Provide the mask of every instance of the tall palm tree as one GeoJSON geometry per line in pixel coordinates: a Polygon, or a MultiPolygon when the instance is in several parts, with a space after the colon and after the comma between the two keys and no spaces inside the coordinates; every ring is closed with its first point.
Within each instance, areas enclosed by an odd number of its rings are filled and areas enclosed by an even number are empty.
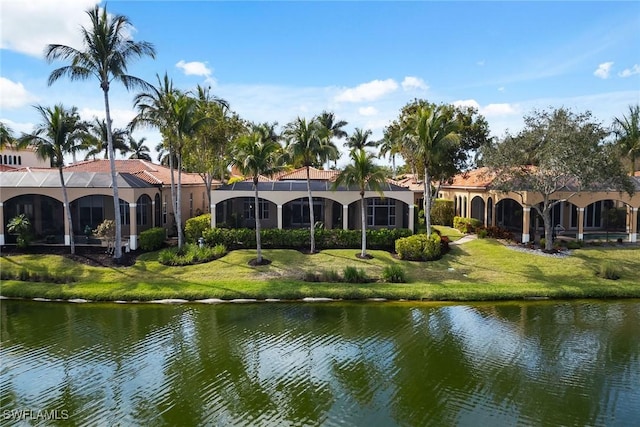
{"type": "Polygon", "coordinates": [[[258,185],[260,175],[271,175],[282,170],[283,166],[282,161],[282,148],[279,143],[273,139],[268,137],[269,133],[268,129],[258,128],[247,134],[241,136],[236,143],[232,164],[238,168],[240,172],[247,176],[251,176],[253,182],[255,214],[257,253],[256,265],[260,265],[264,262],[262,254],[261,243],[261,218],[262,212],[260,208],[258,185]]]}
{"type": "Polygon", "coordinates": [[[640,156],[640,105],[636,104],[635,106],[629,106],[629,115],[622,118],[614,118],[614,133],[616,137],[616,143],[623,153],[630,160],[630,172],[633,177],[636,169],[636,161],[640,156]]]}
{"type": "MultiPolygon", "coordinates": [[[[104,151],[103,158],[109,160],[108,130],[106,120],[95,117],[88,125],[88,131],[82,144],[82,148],[86,150],[85,161],[90,158],[94,159],[104,151]]],[[[129,135],[127,130],[123,129],[112,129],[112,135],[113,151],[119,150],[122,155],[129,151],[126,141],[129,135]]]]}
{"type": "Polygon", "coordinates": [[[317,164],[322,164],[325,160],[336,158],[337,154],[337,149],[327,137],[329,133],[326,127],[320,124],[317,118],[307,123],[306,119],[298,117],[296,120],[286,125],[283,133],[288,145],[286,147],[287,153],[294,164],[299,164],[305,167],[307,180],[309,210],[310,220],[310,252],[315,253],[315,220],[313,199],[310,181],[310,167],[317,164]]]}
{"type": "Polygon", "coordinates": [[[351,150],[349,151],[375,147],[379,144],[375,141],[371,141],[367,139],[372,135],[372,130],[363,130],[360,128],[356,128],[351,136],[348,137],[347,142],[343,145],[351,150]]]}
{"type": "Polygon", "coordinates": [[[405,135],[410,143],[409,147],[418,163],[422,166],[424,172],[423,177],[423,198],[426,229],[427,234],[431,235],[431,222],[430,218],[431,202],[431,191],[432,171],[442,165],[443,154],[449,151],[460,139],[458,132],[459,128],[458,122],[447,114],[444,106],[436,106],[432,107],[419,107],[410,118],[405,135]]]}
{"type": "Polygon", "coordinates": [[[127,151],[132,153],[129,157],[129,159],[138,159],[145,160],[151,162],[150,150],[145,144],[146,139],[147,138],[143,137],[138,140],[129,135],[128,141],[129,139],[128,149],[127,151]]]}
{"type": "Polygon", "coordinates": [[[351,150],[350,155],[352,162],[345,167],[336,178],[333,185],[334,191],[339,185],[353,186],[357,186],[361,199],[361,218],[362,224],[361,233],[361,258],[367,258],[366,247],[366,216],[365,193],[367,189],[378,192],[382,197],[384,196],[383,189],[386,179],[384,169],[373,162],[374,155],[365,151],[363,147],[351,150]]]}
{"type": "MultiPolygon", "coordinates": [[[[335,138],[340,139],[345,138],[348,136],[347,132],[343,128],[349,123],[343,120],[337,120],[333,112],[324,111],[316,118],[319,122],[328,132],[328,138],[330,139],[335,138]]],[[[333,160],[335,164],[340,156],[340,154],[337,149],[335,159],[328,159],[333,160]]]]}
{"type": "Polygon", "coordinates": [[[35,148],[36,155],[42,159],[49,159],[52,166],[58,169],[63,196],[63,200],[70,232],[70,243],[71,253],[75,255],[75,246],[72,219],[68,199],[63,170],[64,164],[64,155],[70,152],[86,130],[85,124],[81,121],[76,108],[65,109],[63,105],[59,104],[52,107],[36,106],[42,120],[33,133],[21,136],[21,142],[25,144],[32,144],[35,148]]]}
{"type": "Polygon", "coordinates": [[[7,126],[2,122],[0,122],[0,150],[13,145],[15,140],[12,129],[7,126]]]}
{"type": "Polygon", "coordinates": [[[392,167],[392,178],[396,178],[397,173],[396,162],[396,156],[401,153],[401,148],[398,140],[393,137],[389,134],[385,133],[384,137],[379,143],[379,157],[383,157],[388,154],[390,156],[392,167]]]}
{"type": "Polygon", "coordinates": [[[70,65],[63,66],[52,71],[48,80],[49,86],[62,77],[67,76],[72,80],[84,80],[94,77],[98,80],[103,93],[107,130],[108,148],[112,181],[115,224],[115,245],[114,258],[118,259],[122,258],[122,248],[121,241],[122,237],[120,211],[120,202],[116,177],[115,159],[112,134],[112,122],[109,104],[109,90],[111,83],[115,80],[123,84],[127,90],[136,87],[145,87],[149,85],[143,80],[126,73],[128,66],[132,59],[148,56],[155,59],[155,48],[149,42],[136,42],[130,39],[130,31],[131,25],[129,19],[122,15],[108,15],[106,8],[101,10],[98,5],[86,11],[92,23],[89,28],[82,27],[83,49],[79,50],[65,45],[55,44],[48,45],[45,51],[45,58],[50,62],[57,60],[69,61],[70,65]]]}

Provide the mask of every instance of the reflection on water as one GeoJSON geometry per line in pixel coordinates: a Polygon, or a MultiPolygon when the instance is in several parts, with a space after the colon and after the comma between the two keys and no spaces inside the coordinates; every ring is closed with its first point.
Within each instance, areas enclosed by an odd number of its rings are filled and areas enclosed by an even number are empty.
{"type": "Polygon", "coordinates": [[[7,410],[32,410],[25,423],[71,425],[363,425],[367,426],[482,425],[634,425],[640,418],[640,301],[605,302],[504,303],[451,306],[395,303],[267,304],[201,306],[189,305],[180,306],[42,303],[3,300],[0,309],[1,350],[0,381],[0,425],[13,425],[17,417],[7,410]],[[68,419],[51,420],[33,419],[38,411],[67,410],[68,419]]]}

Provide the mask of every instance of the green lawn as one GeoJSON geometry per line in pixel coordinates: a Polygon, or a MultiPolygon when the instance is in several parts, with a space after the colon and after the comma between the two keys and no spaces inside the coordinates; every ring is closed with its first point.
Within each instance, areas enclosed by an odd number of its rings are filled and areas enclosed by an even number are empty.
{"type": "Polygon", "coordinates": [[[0,270],[15,272],[26,271],[55,277],[73,276],[77,281],[67,284],[58,284],[4,280],[0,287],[0,294],[9,297],[64,299],[81,298],[92,300],[146,300],[170,298],[194,299],[215,298],[298,299],[306,297],[323,297],[349,299],[380,298],[422,300],[481,300],[518,299],[526,297],[577,298],[640,297],[640,248],[591,247],[574,251],[570,257],[558,259],[514,251],[492,239],[479,239],[451,247],[451,252],[438,261],[424,263],[400,261],[385,251],[368,251],[375,257],[370,260],[361,260],[355,257],[358,250],[327,250],[310,256],[291,250],[265,250],[264,255],[272,264],[255,268],[248,265],[248,261],[255,257],[255,250],[236,250],[220,259],[206,264],[184,267],[166,267],[155,261],[157,253],[142,254],[133,267],[109,268],[89,267],[58,256],[26,255],[4,256],[0,258],[0,270]],[[345,266],[353,266],[364,269],[370,277],[380,278],[384,266],[399,263],[405,270],[411,283],[404,284],[372,283],[365,284],[325,283],[308,283],[301,280],[304,272],[318,272],[332,269],[340,273],[345,266]],[[600,278],[595,274],[603,261],[611,261],[619,270],[621,277],[617,282],[600,278]]]}

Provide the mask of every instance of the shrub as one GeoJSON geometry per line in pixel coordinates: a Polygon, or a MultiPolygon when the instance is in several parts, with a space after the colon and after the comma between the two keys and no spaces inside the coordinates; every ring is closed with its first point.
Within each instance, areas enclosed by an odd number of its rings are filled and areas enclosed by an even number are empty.
{"type": "Polygon", "coordinates": [[[363,269],[359,269],[351,266],[344,267],[343,273],[344,281],[348,283],[365,283],[369,281],[368,277],[363,269]]]}
{"type": "Polygon", "coordinates": [[[479,229],[477,233],[478,238],[483,239],[487,237],[488,236],[488,232],[487,230],[483,228],[484,229],[479,229]]]}
{"type": "Polygon", "coordinates": [[[489,226],[485,227],[483,226],[478,228],[478,233],[483,230],[487,231],[486,237],[497,239],[513,240],[513,233],[510,231],[504,228],[496,226],[489,226]]]}
{"type": "Polygon", "coordinates": [[[396,283],[406,283],[407,281],[405,272],[403,268],[398,265],[394,264],[385,267],[382,273],[382,277],[385,282],[396,283]]]}
{"type": "Polygon", "coordinates": [[[478,228],[482,226],[482,222],[480,220],[473,218],[465,218],[457,216],[453,218],[453,227],[457,229],[463,233],[472,233],[478,228]]]}
{"type": "Polygon", "coordinates": [[[614,264],[610,262],[605,262],[600,265],[599,276],[606,279],[613,280],[618,280],[621,276],[618,267],[614,264]]]}
{"type": "Polygon", "coordinates": [[[431,214],[430,216],[432,224],[439,225],[448,226],[452,226],[454,218],[454,203],[452,200],[440,199],[435,199],[431,207],[431,214]]]}
{"type": "Polygon", "coordinates": [[[154,251],[159,249],[163,247],[164,245],[166,233],[165,229],[160,227],[156,227],[144,231],[140,233],[140,248],[144,251],[154,251]]]}
{"type": "Polygon", "coordinates": [[[323,270],[321,273],[321,277],[323,282],[332,282],[334,283],[341,282],[341,278],[339,274],[336,270],[331,269],[329,270],[323,270]]]}
{"type": "Polygon", "coordinates": [[[418,234],[404,238],[398,239],[395,246],[396,251],[401,260],[426,261],[438,259],[442,253],[442,238],[437,234],[433,232],[430,237],[424,234],[418,234]]]}
{"type": "Polygon", "coordinates": [[[579,249],[582,247],[582,243],[579,241],[568,241],[567,244],[566,243],[568,249],[579,249]]]}
{"type": "Polygon", "coordinates": [[[214,247],[205,247],[201,248],[197,245],[193,244],[186,244],[181,248],[173,247],[162,250],[158,255],[158,260],[161,264],[171,266],[181,266],[190,265],[208,262],[224,256],[227,252],[225,245],[217,245],[214,247]]]}
{"type": "Polygon", "coordinates": [[[203,236],[204,231],[211,228],[211,213],[200,215],[187,220],[185,226],[185,238],[188,243],[196,243],[199,238],[203,236]]]}
{"type": "Polygon", "coordinates": [[[546,246],[546,239],[544,238],[540,238],[539,243],[541,248],[545,248],[546,246]]]}
{"type": "Polygon", "coordinates": [[[24,248],[28,247],[32,239],[32,225],[27,215],[21,214],[15,217],[11,218],[7,225],[7,231],[12,234],[17,234],[17,247],[24,248]]]}

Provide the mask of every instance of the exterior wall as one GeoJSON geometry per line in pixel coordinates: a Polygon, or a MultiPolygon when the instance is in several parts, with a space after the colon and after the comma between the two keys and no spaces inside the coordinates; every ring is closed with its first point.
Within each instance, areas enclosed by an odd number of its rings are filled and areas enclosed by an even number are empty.
{"type": "Polygon", "coordinates": [[[0,164],[7,165],[19,168],[20,167],[49,168],[50,164],[48,160],[39,159],[34,151],[30,149],[19,150],[15,150],[11,148],[5,148],[0,151],[0,164]]]}

